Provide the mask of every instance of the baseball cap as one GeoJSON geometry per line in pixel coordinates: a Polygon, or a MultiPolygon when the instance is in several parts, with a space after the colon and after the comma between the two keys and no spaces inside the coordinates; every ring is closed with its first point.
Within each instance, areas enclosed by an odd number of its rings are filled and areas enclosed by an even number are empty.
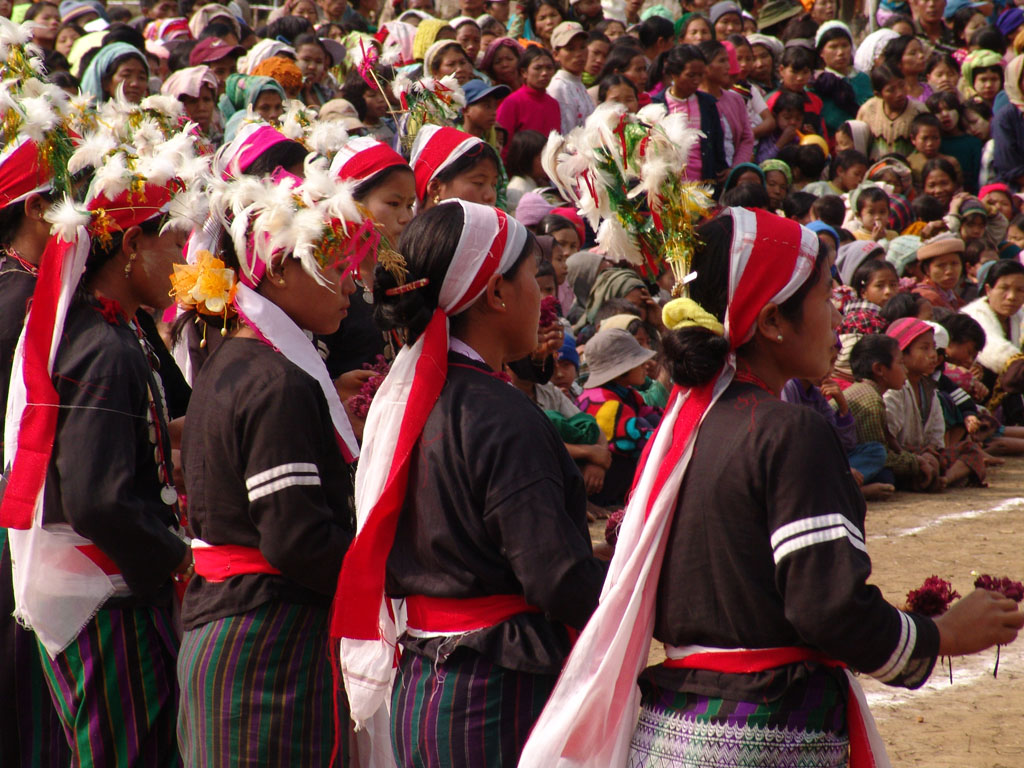
{"type": "Polygon", "coordinates": [[[209,37],[200,41],[191,52],[189,58],[190,67],[213,62],[231,56],[242,56],[246,50],[241,46],[229,44],[216,37],[209,37]]]}
{"type": "Polygon", "coordinates": [[[490,86],[480,79],[472,79],[462,86],[466,101],[467,106],[475,103],[490,96],[495,96],[500,99],[508,96],[511,92],[510,88],[505,85],[490,86]]]}
{"type": "Polygon", "coordinates": [[[947,0],[946,7],[944,13],[944,18],[948,20],[958,11],[964,8],[978,8],[986,4],[985,3],[979,2],[971,2],[971,0],[947,0]]]}
{"type": "Polygon", "coordinates": [[[552,49],[560,48],[567,45],[576,37],[581,35],[585,37],[588,35],[580,23],[568,21],[559,24],[553,31],[550,38],[552,49]]]}

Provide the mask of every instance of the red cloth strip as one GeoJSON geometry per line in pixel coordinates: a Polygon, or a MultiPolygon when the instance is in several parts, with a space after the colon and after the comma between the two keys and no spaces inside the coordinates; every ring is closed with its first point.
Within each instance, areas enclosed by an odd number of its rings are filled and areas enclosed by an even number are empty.
{"type": "Polygon", "coordinates": [[[280,571],[272,566],[257,548],[234,545],[218,545],[207,547],[197,547],[192,550],[195,573],[210,582],[223,582],[232,576],[256,574],[267,574],[280,575],[280,571]]]}
{"type": "Polygon", "coordinates": [[[390,167],[401,166],[408,168],[408,165],[403,157],[383,143],[357,153],[341,167],[339,175],[341,179],[352,179],[360,182],[390,167]]]}
{"type": "MultiPolygon", "coordinates": [[[[810,648],[792,647],[695,653],[680,659],[669,659],[662,664],[669,668],[700,669],[723,673],[746,674],[760,672],[803,661],[814,661],[831,667],[846,668],[844,664],[810,648]]],[[[850,745],[850,768],[875,768],[876,762],[872,753],[865,723],[865,713],[861,712],[860,704],[851,686],[847,702],[847,716],[850,745]]]]}
{"type": "Polygon", "coordinates": [[[87,557],[102,570],[105,575],[120,575],[121,571],[114,561],[96,545],[79,545],[74,547],[87,557]]]}
{"type": "Polygon", "coordinates": [[[523,613],[540,613],[539,609],[530,605],[522,595],[495,595],[473,598],[447,598],[413,595],[405,598],[409,627],[426,632],[467,632],[494,626],[516,615],[523,613]]]}
{"type": "Polygon", "coordinates": [[[3,172],[0,176],[0,209],[5,208],[14,201],[28,194],[46,183],[48,169],[43,167],[39,159],[39,147],[34,141],[26,139],[6,157],[0,160],[3,172]]]}

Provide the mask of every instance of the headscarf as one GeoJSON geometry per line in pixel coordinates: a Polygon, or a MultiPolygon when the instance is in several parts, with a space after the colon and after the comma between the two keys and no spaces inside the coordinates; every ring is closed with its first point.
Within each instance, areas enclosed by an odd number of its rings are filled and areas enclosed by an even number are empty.
{"type": "Polygon", "coordinates": [[[440,31],[448,26],[447,21],[431,18],[423,19],[417,27],[413,43],[413,56],[415,60],[422,60],[430,47],[436,40],[437,35],[440,31]]]}
{"type": "Polygon", "coordinates": [[[807,229],[819,235],[824,234],[831,235],[834,240],[836,245],[836,249],[838,249],[840,243],[840,239],[837,230],[823,221],[819,220],[815,220],[806,225],[807,229]]]}
{"type": "Polygon", "coordinates": [[[878,182],[878,177],[882,171],[891,170],[895,172],[899,178],[902,188],[894,191],[902,195],[912,181],[912,172],[908,165],[894,158],[890,157],[881,160],[870,166],[866,174],[865,179],[873,182],[878,182]]]}
{"type": "Polygon", "coordinates": [[[595,281],[587,300],[584,316],[576,324],[580,327],[573,326],[577,331],[587,324],[593,324],[600,308],[609,300],[623,297],[633,290],[639,288],[646,288],[645,284],[638,274],[631,269],[613,268],[600,273],[595,281]]]}
{"type": "Polygon", "coordinates": [[[40,159],[40,149],[38,143],[24,135],[16,135],[0,149],[0,210],[26,199],[32,194],[46,192],[53,188],[53,175],[40,159]]]}
{"type": "Polygon", "coordinates": [[[870,128],[864,121],[856,120],[849,120],[843,123],[849,127],[852,140],[855,149],[866,157],[869,155],[872,135],[870,128]]]}
{"type": "Polygon", "coordinates": [[[515,212],[515,217],[528,228],[539,224],[542,219],[553,211],[556,206],[551,203],[541,194],[537,192],[529,192],[523,194],[518,203],[515,212]]]}
{"type": "Polygon", "coordinates": [[[439,291],[438,306],[422,335],[413,343],[402,348],[374,398],[366,418],[365,436],[356,477],[357,536],[349,547],[340,573],[331,625],[331,637],[341,637],[341,666],[353,720],[361,727],[376,714],[390,693],[398,631],[385,590],[386,563],[407,491],[409,464],[415,445],[447,379],[450,319],[469,309],[483,293],[490,277],[506,273],[515,263],[527,242],[528,230],[497,208],[453,199],[442,204],[461,206],[464,217],[462,231],[439,291]]]}
{"type": "Polygon", "coordinates": [[[382,28],[386,31],[386,36],[381,45],[382,49],[381,54],[382,61],[394,66],[405,66],[415,63],[415,58],[413,52],[416,29],[413,25],[400,21],[392,21],[384,24],[382,28]]]}
{"type": "Polygon", "coordinates": [[[735,187],[740,176],[747,171],[754,171],[759,177],[763,187],[765,180],[764,171],[757,165],[750,162],[746,162],[737,165],[731,169],[726,179],[723,189],[723,193],[735,187]]]}
{"type": "Polygon", "coordinates": [[[294,60],[284,56],[273,56],[264,60],[252,68],[252,74],[258,76],[264,76],[272,78],[276,81],[286,90],[297,91],[302,86],[303,74],[294,60]]]}
{"type": "Polygon", "coordinates": [[[541,716],[532,731],[520,759],[521,765],[590,768],[625,764],[641,701],[636,679],[647,663],[654,626],[658,580],[681,486],[703,418],[732,382],[736,368],[735,351],[754,334],[758,312],[769,302],[781,303],[795,294],[813,272],[819,247],[817,236],[797,223],[760,210],[732,208],[725,211],[734,221],[730,258],[729,299],[724,318],[724,334],[731,350],[724,368],[708,384],[688,390],[675,386],[665,414],[642,459],[598,607],[576,643],[541,716]]]}
{"type": "Polygon", "coordinates": [[[972,96],[976,94],[973,84],[975,69],[994,66],[1002,66],[1002,56],[995,52],[982,48],[978,48],[967,55],[961,66],[961,88],[965,96],[972,96]]]}
{"type": "Polygon", "coordinates": [[[105,46],[92,58],[81,79],[81,90],[83,94],[94,96],[97,102],[106,101],[108,97],[104,94],[102,82],[105,77],[109,76],[108,70],[114,61],[123,56],[132,56],[141,61],[148,75],[149,71],[148,63],[145,54],[137,48],[127,43],[121,42],[116,42],[105,46]]]}
{"type": "Polygon", "coordinates": [[[789,166],[786,162],[776,158],[763,161],[759,166],[765,176],[770,171],[778,171],[784,174],[788,185],[792,185],[792,172],[789,166]]]}
{"type": "Polygon", "coordinates": [[[161,86],[161,93],[179,98],[183,96],[198,98],[204,85],[210,87],[215,95],[219,85],[217,78],[209,67],[204,65],[189,67],[173,72],[161,86]]]}
{"type": "Polygon", "coordinates": [[[228,77],[225,87],[225,91],[219,100],[218,107],[224,119],[228,120],[239,111],[244,113],[247,107],[255,103],[259,95],[265,91],[273,91],[278,93],[284,101],[287,97],[281,85],[272,78],[263,76],[239,74],[233,74],[228,77]]]}
{"type": "Polygon", "coordinates": [[[917,252],[922,242],[921,237],[914,235],[902,235],[895,238],[890,242],[886,255],[886,259],[896,270],[898,276],[903,277],[907,266],[917,261],[917,252]]]}
{"type": "Polygon", "coordinates": [[[428,48],[423,57],[423,76],[432,75],[432,70],[435,60],[444,49],[450,47],[456,47],[462,50],[461,46],[457,41],[449,39],[444,39],[435,42],[428,48]]]}
{"type": "Polygon", "coordinates": [[[277,40],[264,39],[255,44],[246,55],[239,58],[237,66],[240,74],[252,74],[255,67],[265,60],[283,53],[289,53],[294,57],[295,51],[293,47],[277,40]]]}
{"type": "Polygon", "coordinates": [[[480,70],[492,77],[492,67],[494,58],[499,50],[503,47],[507,47],[515,53],[518,59],[523,53],[523,47],[515,40],[509,37],[500,37],[495,39],[488,45],[480,63],[480,70]]]}
{"type": "Polygon", "coordinates": [[[674,21],[674,33],[676,38],[680,38],[684,35],[687,25],[691,19],[700,16],[700,14],[693,12],[687,12],[682,14],[679,18],[674,21]]]}
{"type": "Polygon", "coordinates": [[[780,64],[784,51],[784,44],[776,37],[759,33],[754,33],[746,36],[748,42],[751,46],[760,45],[769,50],[773,58],[775,67],[780,64]]]}
{"type": "Polygon", "coordinates": [[[241,28],[237,19],[230,9],[223,5],[211,3],[201,7],[194,12],[189,22],[189,29],[194,39],[199,39],[202,32],[209,24],[213,20],[217,18],[223,18],[231,25],[234,32],[240,42],[242,38],[241,28]]]}
{"type": "Polygon", "coordinates": [[[887,43],[899,37],[898,33],[891,29],[884,28],[868,34],[857,48],[854,58],[854,65],[857,70],[869,74],[876,60],[887,43]]]}
{"type": "Polygon", "coordinates": [[[484,143],[481,139],[448,126],[424,125],[417,133],[410,156],[410,164],[415,174],[418,199],[422,201],[426,198],[428,184],[437,175],[469,151],[484,143]]]}
{"type": "Polygon", "coordinates": [[[387,145],[371,137],[357,137],[349,140],[337,153],[333,159],[330,167],[331,173],[342,179],[354,181],[361,184],[388,169],[394,167],[410,168],[404,158],[387,145]]]}
{"type": "MultiPolygon", "coordinates": [[[[602,254],[589,251],[580,251],[569,256],[567,260],[567,276],[566,281],[571,287],[575,296],[575,303],[581,307],[585,306],[593,286],[598,276],[601,265],[605,258],[602,254]]],[[[564,308],[566,312],[570,308],[564,308]]]]}
{"type": "MultiPolygon", "coordinates": [[[[848,26],[843,22],[838,20],[829,20],[819,27],[814,39],[815,48],[820,52],[822,36],[833,29],[838,29],[842,31],[849,40],[852,46],[854,41],[852,33],[848,26]]],[[[813,4],[814,0],[809,0],[813,4]]]]}
{"type": "Polygon", "coordinates": [[[884,249],[877,242],[866,240],[856,240],[839,247],[836,265],[844,285],[851,285],[853,276],[858,268],[873,255],[881,258],[884,254],[884,249]]]}
{"type": "Polygon", "coordinates": [[[1017,56],[1007,65],[1004,80],[1004,89],[1010,102],[1020,110],[1024,112],[1024,92],[1022,92],[1021,81],[1024,76],[1024,53],[1017,56]]]}

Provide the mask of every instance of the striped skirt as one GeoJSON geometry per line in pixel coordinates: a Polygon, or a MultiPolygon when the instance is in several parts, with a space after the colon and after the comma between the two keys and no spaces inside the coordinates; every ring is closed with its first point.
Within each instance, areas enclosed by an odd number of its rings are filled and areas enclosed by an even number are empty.
{"type": "Polygon", "coordinates": [[[845,692],[833,677],[813,674],[804,685],[795,686],[778,701],[763,703],[740,702],[661,689],[645,681],[641,682],[643,694],[640,716],[632,741],[626,768],[843,768],[848,765],[849,742],[846,730],[845,692]]]}
{"type": "Polygon", "coordinates": [[[343,692],[335,688],[330,660],[326,608],[273,601],[246,613],[210,622],[184,633],[177,672],[181,690],[178,738],[185,765],[194,768],[232,768],[276,766],[329,767],[337,730],[341,736],[341,766],[347,765],[348,715],[343,692]]]}
{"type": "Polygon", "coordinates": [[[0,559],[0,766],[14,768],[66,768],[70,762],[70,751],[63,727],[50,696],[40,657],[42,651],[33,632],[20,626],[13,617],[14,602],[10,555],[6,542],[6,531],[0,528],[0,539],[4,542],[0,559]]]}
{"type": "Polygon", "coordinates": [[[168,768],[181,765],[176,745],[177,686],[175,676],[177,645],[170,608],[146,608],[101,609],[70,646],[52,661],[44,651],[40,654],[51,695],[71,747],[71,767],[135,768],[168,768]]]}
{"type": "Polygon", "coordinates": [[[403,768],[514,768],[531,729],[549,697],[557,677],[552,675],[536,675],[514,671],[495,665],[470,649],[457,649],[444,663],[438,663],[412,652],[403,652],[392,694],[392,743],[398,765],[403,768]]]}

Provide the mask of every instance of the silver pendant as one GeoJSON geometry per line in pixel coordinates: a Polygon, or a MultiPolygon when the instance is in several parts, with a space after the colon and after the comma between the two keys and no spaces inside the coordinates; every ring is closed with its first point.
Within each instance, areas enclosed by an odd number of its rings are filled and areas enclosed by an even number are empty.
{"type": "Polygon", "coordinates": [[[176,489],[169,485],[165,485],[160,492],[161,501],[166,505],[170,506],[175,504],[178,500],[178,495],[176,489]]]}

